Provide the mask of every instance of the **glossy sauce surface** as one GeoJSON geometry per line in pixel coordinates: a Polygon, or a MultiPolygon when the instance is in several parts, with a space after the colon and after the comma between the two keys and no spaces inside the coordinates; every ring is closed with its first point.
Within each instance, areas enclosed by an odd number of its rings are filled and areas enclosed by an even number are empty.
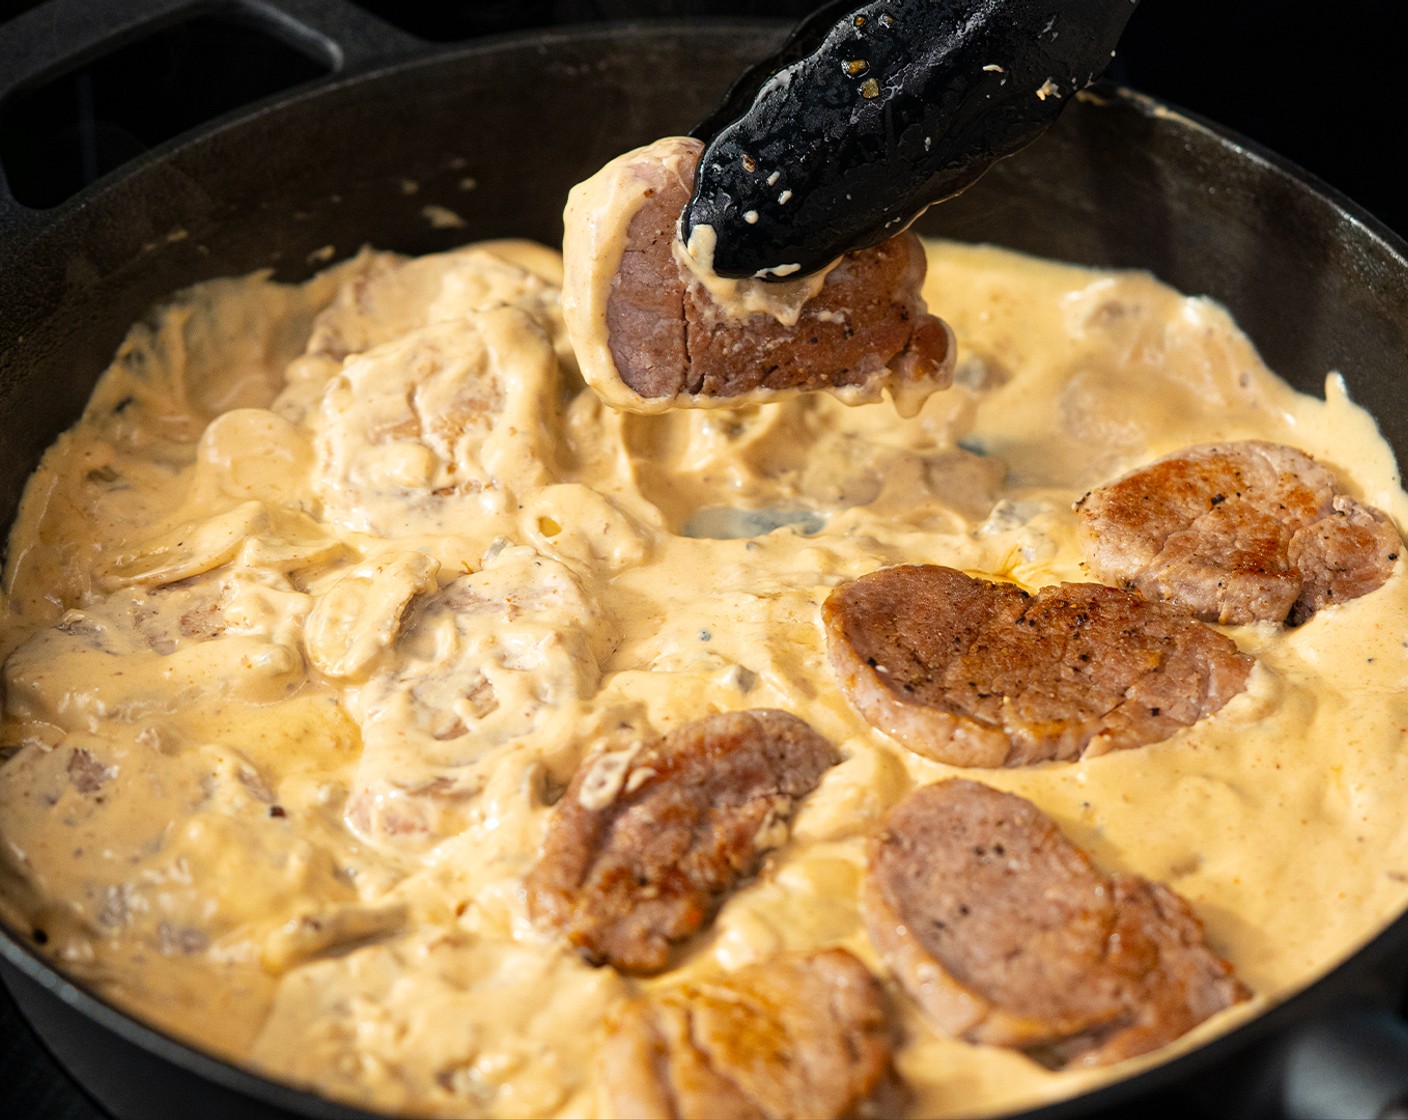
{"type": "MultiPolygon", "coordinates": [[[[954,328],[961,358],[955,385],[903,420],[887,402],[851,408],[819,395],[740,409],[642,415],[614,412],[581,383],[560,325],[558,257],[533,245],[495,244],[413,262],[369,253],[295,289],[255,277],[200,285],[133,330],[82,419],[44,458],[11,535],[3,605],[5,763],[0,769],[0,876],[7,919],[103,995],[169,1031],[279,1078],[392,1111],[451,1116],[593,1115],[602,1017],[630,992],[737,968],[789,949],[843,944],[884,976],[857,912],[866,838],[886,809],[913,787],[958,772],[1032,799],[1103,866],[1163,880],[1187,898],[1258,999],[1196,1030],[1185,1046],[1252,1014],[1340,960],[1408,903],[1408,836],[1399,823],[1408,788],[1408,583],[1400,563],[1384,588],[1288,630],[1268,623],[1226,630],[1258,662],[1246,693],[1164,743],[1074,763],[966,773],[915,756],[868,727],[846,703],[828,669],[818,608],[837,583],[892,563],[935,562],[1036,587],[1084,575],[1071,505],[1090,487],[1190,443],[1253,437],[1294,444],[1330,467],[1345,491],[1408,524],[1392,453],[1332,376],[1324,401],[1295,393],[1269,373],[1221,310],[1136,274],[1101,274],[977,247],[933,244],[926,300],[954,328]],[[719,710],[776,706],[805,718],[845,756],[795,814],[792,835],[671,973],[643,982],[591,967],[528,920],[522,888],[556,797],[581,759],[719,710]]],[[[973,1115],[1065,1096],[1164,1055],[1105,1071],[1050,1073],[1017,1053],[937,1038],[891,985],[906,1037],[897,1058],[917,1115],[973,1115]]]]}

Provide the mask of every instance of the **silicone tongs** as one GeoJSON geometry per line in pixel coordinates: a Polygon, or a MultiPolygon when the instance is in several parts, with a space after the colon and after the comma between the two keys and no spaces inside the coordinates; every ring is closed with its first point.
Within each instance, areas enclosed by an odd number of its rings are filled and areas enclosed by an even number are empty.
{"type": "Polygon", "coordinates": [[[817,271],[847,251],[872,246],[902,230],[930,205],[956,195],[977,180],[989,166],[1035,139],[1071,97],[1103,72],[1138,0],[886,0],[860,5],[851,0],[834,0],[798,26],[779,53],[749,69],[732,87],[721,104],[692,134],[707,144],[681,227],[686,242],[698,224],[715,230],[714,269],[721,277],[783,279],[817,271]]]}

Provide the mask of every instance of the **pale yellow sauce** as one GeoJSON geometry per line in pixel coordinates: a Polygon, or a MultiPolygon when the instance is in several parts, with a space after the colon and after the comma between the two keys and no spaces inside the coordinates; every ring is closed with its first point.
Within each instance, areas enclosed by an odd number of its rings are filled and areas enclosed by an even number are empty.
{"type": "MultiPolygon", "coordinates": [[[[1326,463],[1347,492],[1408,523],[1392,453],[1332,376],[1325,402],[1295,393],[1268,373],[1222,311],[1135,274],[1109,275],[958,245],[933,245],[927,302],[953,325],[961,354],[957,382],[905,421],[886,403],[851,408],[821,395],[733,411],[623,415],[582,386],[561,331],[557,256],[532,246],[496,245],[417,261],[368,253],[299,288],[253,278],[200,285],[130,335],[82,420],[44,457],[13,530],[2,607],[7,762],[0,769],[0,859],[7,919],[103,996],[179,1036],[276,1077],[375,1108],[448,1116],[592,1115],[602,1015],[633,991],[815,945],[845,944],[884,977],[856,910],[867,833],[906,790],[954,772],[901,749],[855,716],[828,671],[817,609],[836,583],[896,562],[932,561],[1039,585],[1084,576],[1070,506],[1091,485],[1189,443],[1250,437],[1293,443],[1326,463]],[[521,886],[551,810],[546,803],[583,758],[717,710],[769,706],[797,712],[845,753],[797,813],[792,837],[730,901],[676,971],[643,983],[592,967],[528,920],[521,886]],[[683,535],[688,528],[759,535],[712,540],[683,535]]],[[[1033,799],[1104,866],[1165,880],[1189,900],[1257,998],[1193,1033],[1189,1046],[1288,994],[1354,949],[1408,903],[1408,756],[1408,585],[1401,560],[1385,587],[1290,630],[1263,624],[1228,631],[1258,661],[1247,693],[1168,742],[1080,762],[970,775],[1033,799]]],[[[974,1115],[1059,1098],[1167,1055],[1100,1072],[1051,1073],[1013,1052],[936,1038],[891,984],[907,1037],[897,1057],[918,1114],[974,1115]]]]}

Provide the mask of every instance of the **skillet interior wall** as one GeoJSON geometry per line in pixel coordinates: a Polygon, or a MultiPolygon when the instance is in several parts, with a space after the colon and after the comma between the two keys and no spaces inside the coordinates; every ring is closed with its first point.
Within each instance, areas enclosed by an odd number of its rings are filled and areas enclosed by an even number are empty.
{"type": "MultiPolygon", "coordinates": [[[[1140,0],[1107,75],[1114,80],[1209,117],[1255,140],[1328,181],[1400,233],[1408,232],[1408,199],[1399,187],[1397,146],[1384,142],[1408,119],[1400,93],[1398,0],[1339,0],[1332,19],[1273,18],[1263,0],[1140,0]],[[1325,74],[1352,73],[1354,81],[1305,81],[1307,57],[1325,74]]],[[[297,62],[332,68],[328,53],[294,47],[268,25],[236,43],[214,34],[209,17],[201,15],[163,31],[161,45],[145,38],[112,53],[69,74],[101,72],[91,99],[73,95],[44,105],[51,118],[27,137],[46,146],[42,169],[34,166],[39,192],[56,200],[161,139],[220,112],[219,105],[249,103],[252,88],[287,89],[296,81],[297,62]],[[117,55],[130,58],[125,81],[107,63],[117,55]]],[[[485,35],[594,21],[712,16],[794,20],[822,6],[825,0],[317,0],[319,4],[364,12],[420,41],[439,44],[468,41],[485,35]]],[[[69,0],[12,0],[0,10],[0,46],[10,21],[42,3],[50,9],[69,0]]],[[[20,154],[0,123],[0,160],[20,154]]],[[[211,13],[228,30],[240,0],[211,13]]],[[[159,0],[106,0],[105,12],[159,0]]]]}

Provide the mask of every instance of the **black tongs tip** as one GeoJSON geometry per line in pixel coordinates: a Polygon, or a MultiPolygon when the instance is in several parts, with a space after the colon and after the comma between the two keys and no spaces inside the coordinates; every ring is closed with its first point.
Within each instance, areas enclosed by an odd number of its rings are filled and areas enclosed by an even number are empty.
{"type": "Polygon", "coordinates": [[[732,278],[793,276],[817,271],[847,251],[868,247],[904,229],[929,205],[960,193],[997,160],[1024,147],[1057,116],[1067,100],[1102,72],[1138,0],[906,0],[880,0],[860,6],[849,0],[828,5],[798,27],[779,52],[746,73],[694,135],[707,143],[692,198],[681,220],[686,239],[698,225],[712,225],[716,236],[714,269],[732,278]]]}

